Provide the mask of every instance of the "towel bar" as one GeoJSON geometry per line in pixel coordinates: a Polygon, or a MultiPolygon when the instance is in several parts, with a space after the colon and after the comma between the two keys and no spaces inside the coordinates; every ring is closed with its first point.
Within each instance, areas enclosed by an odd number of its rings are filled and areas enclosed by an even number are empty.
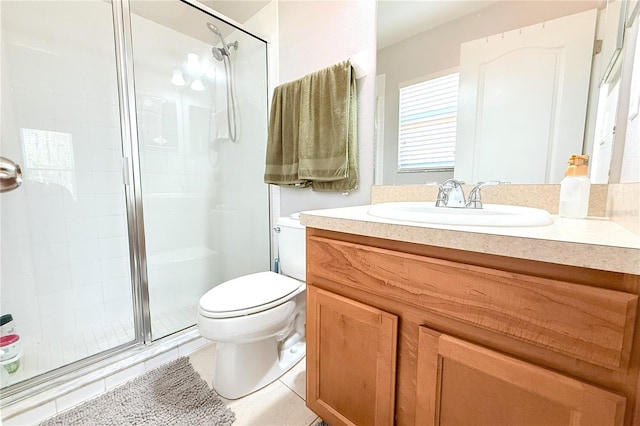
{"type": "Polygon", "coordinates": [[[362,51],[357,53],[350,56],[349,58],[352,67],[355,73],[356,79],[364,78],[367,74],[366,69],[364,66],[367,62],[366,60],[368,56],[366,51],[362,51]]]}

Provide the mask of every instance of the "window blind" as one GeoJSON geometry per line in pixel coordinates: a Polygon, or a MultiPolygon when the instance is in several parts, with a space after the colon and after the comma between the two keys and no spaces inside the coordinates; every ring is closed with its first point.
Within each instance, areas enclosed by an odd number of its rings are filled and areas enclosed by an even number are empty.
{"type": "Polygon", "coordinates": [[[400,88],[399,109],[398,171],[411,171],[449,168],[453,168],[455,157],[456,125],[459,73],[457,72],[400,88]]]}

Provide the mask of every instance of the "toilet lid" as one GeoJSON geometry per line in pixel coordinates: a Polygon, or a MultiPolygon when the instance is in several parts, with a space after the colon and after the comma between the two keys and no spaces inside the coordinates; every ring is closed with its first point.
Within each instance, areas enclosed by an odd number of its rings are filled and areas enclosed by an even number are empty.
{"type": "Polygon", "coordinates": [[[294,292],[301,286],[302,282],[289,277],[272,272],[261,272],[236,278],[225,282],[209,290],[200,300],[200,309],[203,314],[217,317],[221,314],[243,310],[247,314],[260,308],[273,302],[286,297],[294,292]]]}

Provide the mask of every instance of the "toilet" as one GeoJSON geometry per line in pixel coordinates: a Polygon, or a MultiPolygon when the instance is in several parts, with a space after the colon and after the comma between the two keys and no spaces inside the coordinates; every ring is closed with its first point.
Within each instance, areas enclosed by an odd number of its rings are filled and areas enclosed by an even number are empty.
{"type": "Polygon", "coordinates": [[[306,293],[305,277],[306,273],[305,227],[300,224],[298,214],[277,219],[275,231],[279,233],[278,256],[280,273],[270,272],[261,272],[239,277],[225,282],[213,288],[200,298],[198,312],[198,328],[201,336],[217,343],[215,372],[213,387],[217,393],[228,399],[237,399],[255,391],[274,381],[292,367],[306,355],[305,329],[306,293]]]}

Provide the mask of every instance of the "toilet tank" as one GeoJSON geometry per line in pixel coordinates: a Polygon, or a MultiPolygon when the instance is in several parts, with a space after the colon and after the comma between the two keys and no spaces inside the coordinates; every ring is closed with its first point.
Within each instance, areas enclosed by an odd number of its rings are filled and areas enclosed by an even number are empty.
{"type": "Polygon", "coordinates": [[[278,237],[278,253],[280,273],[302,281],[306,281],[306,252],[305,227],[299,223],[299,215],[293,215],[286,217],[282,217],[277,220],[276,225],[279,230],[278,237]]]}

